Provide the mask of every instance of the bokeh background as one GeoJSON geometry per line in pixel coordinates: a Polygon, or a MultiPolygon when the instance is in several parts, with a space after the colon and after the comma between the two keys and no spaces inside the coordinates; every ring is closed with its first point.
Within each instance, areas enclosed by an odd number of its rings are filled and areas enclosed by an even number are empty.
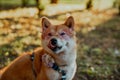
{"type": "Polygon", "coordinates": [[[66,18],[71,15],[74,17],[75,21],[75,28],[77,39],[78,50],[77,55],[77,71],[74,80],[120,80],[120,0],[0,0],[0,69],[4,68],[6,66],[17,57],[21,55],[23,54],[21,53],[28,51],[32,52],[35,48],[41,46],[41,17],[45,16],[49,18],[53,24],[56,24],[63,23],[66,18]]]}

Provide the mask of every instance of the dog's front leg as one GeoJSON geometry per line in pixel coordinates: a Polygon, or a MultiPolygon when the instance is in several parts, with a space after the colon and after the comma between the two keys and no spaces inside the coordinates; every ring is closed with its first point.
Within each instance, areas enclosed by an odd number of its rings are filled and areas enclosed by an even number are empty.
{"type": "Polygon", "coordinates": [[[42,62],[44,66],[44,71],[48,79],[49,80],[58,80],[60,76],[58,72],[53,69],[53,66],[55,63],[54,59],[49,55],[48,54],[44,54],[42,57],[42,62]]]}
{"type": "Polygon", "coordinates": [[[52,67],[55,62],[53,58],[49,55],[48,54],[44,54],[42,57],[42,61],[44,64],[45,65],[48,67],[52,67]]]}

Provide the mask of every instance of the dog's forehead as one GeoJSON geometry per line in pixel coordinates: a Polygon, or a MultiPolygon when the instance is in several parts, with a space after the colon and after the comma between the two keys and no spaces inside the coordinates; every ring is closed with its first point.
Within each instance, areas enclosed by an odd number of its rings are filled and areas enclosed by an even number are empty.
{"type": "Polygon", "coordinates": [[[63,24],[59,25],[52,25],[52,28],[50,28],[51,32],[59,32],[65,29],[66,29],[68,28],[64,25],[63,24]]]}

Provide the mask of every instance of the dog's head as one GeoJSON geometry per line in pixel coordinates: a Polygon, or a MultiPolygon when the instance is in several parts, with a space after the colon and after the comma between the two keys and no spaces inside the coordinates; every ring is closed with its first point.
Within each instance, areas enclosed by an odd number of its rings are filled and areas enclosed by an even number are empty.
{"type": "Polygon", "coordinates": [[[65,22],[64,24],[56,25],[52,25],[50,21],[46,18],[44,18],[46,17],[42,18],[42,45],[45,50],[49,52],[49,51],[53,51],[51,52],[58,54],[65,51],[68,51],[69,49],[74,47],[74,41],[75,43],[74,38],[74,34],[75,36],[74,29],[74,20],[72,16],[70,16],[65,22]]]}

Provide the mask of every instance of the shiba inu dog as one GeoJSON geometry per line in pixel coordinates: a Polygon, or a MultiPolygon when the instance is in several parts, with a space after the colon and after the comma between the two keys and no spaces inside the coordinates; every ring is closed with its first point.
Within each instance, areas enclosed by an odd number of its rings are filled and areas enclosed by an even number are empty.
{"type": "Polygon", "coordinates": [[[74,20],[72,16],[70,16],[65,22],[65,23],[57,25],[53,25],[46,17],[42,18],[42,33],[41,38],[42,44],[42,48],[38,48],[31,53],[28,52],[17,58],[9,65],[2,70],[1,71],[1,76],[0,80],[72,80],[75,74],[76,70],[76,44],[74,26],[74,20]]]}

